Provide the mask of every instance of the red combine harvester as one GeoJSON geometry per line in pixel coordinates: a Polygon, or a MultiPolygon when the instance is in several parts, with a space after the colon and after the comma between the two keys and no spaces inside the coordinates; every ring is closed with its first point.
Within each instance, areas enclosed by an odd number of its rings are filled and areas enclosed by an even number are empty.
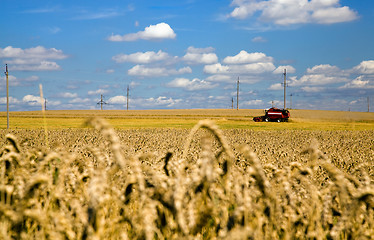
{"type": "Polygon", "coordinates": [[[268,122],[272,121],[279,122],[284,122],[289,120],[290,114],[288,110],[286,109],[282,109],[274,108],[275,107],[268,109],[265,110],[265,116],[254,117],[253,120],[256,122],[264,122],[262,121],[268,122]]]}

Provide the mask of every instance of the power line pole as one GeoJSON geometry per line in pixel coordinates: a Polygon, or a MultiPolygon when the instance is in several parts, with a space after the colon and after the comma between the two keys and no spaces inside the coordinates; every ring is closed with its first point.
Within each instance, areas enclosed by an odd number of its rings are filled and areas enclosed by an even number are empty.
{"type": "Polygon", "coordinates": [[[46,112],[47,108],[47,99],[45,97],[44,102],[44,109],[46,112]]]}
{"type": "Polygon", "coordinates": [[[233,101],[231,101],[232,105],[231,103],[232,110],[234,107],[234,99],[233,96],[231,100],[233,101]]]}
{"type": "Polygon", "coordinates": [[[101,110],[103,110],[103,104],[108,104],[103,100],[103,96],[101,93],[101,99],[97,104],[101,105],[101,110]]]}
{"type": "Polygon", "coordinates": [[[290,97],[290,109],[292,109],[292,96],[293,96],[291,92],[290,97]]]}
{"type": "Polygon", "coordinates": [[[6,86],[7,102],[7,129],[9,129],[9,87],[8,72],[8,68],[6,63],[6,72],[5,70],[6,78],[6,86]]]}
{"type": "Polygon", "coordinates": [[[286,69],[284,69],[284,109],[286,109],[286,69]]]}
{"type": "Polygon", "coordinates": [[[129,109],[129,85],[127,85],[127,99],[126,97],[127,110],[129,109]]]}
{"type": "Polygon", "coordinates": [[[370,111],[370,104],[369,95],[367,98],[368,110],[369,113],[370,111]]]}
{"type": "Polygon", "coordinates": [[[238,76],[237,85],[237,111],[239,108],[239,78],[238,76]]]}

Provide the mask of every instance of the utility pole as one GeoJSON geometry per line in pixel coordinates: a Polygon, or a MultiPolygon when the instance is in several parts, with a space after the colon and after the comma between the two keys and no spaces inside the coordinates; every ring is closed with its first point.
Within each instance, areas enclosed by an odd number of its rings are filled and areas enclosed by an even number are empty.
{"type": "Polygon", "coordinates": [[[370,112],[370,104],[369,95],[367,98],[368,112],[370,112]]]}
{"type": "Polygon", "coordinates": [[[127,85],[127,99],[126,97],[127,110],[129,109],[129,85],[127,85]]]}
{"type": "Polygon", "coordinates": [[[237,85],[237,110],[239,110],[239,78],[238,76],[237,85]]]}
{"type": "Polygon", "coordinates": [[[291,92],[290,97],[290,109],[292,109],[292,96],[293,96],[291,92]]]}
{"type": "Polygon", "coordinates": [[[232,96],[232,98],[231,104],[232,102],[231,106],[233,110],[234,107],[234,98],[232,96]]]}
{"type": "Polygon", "coordinates": [[[44,109],[46,112],[47,108],[47,99],[45,97],[44,102],[44,109]]]}
{"type": "Polygon", "coordinates": [[[99,104],[101,106],[101,110],[103,110],[103,104],[107,104],[107,103],[103,101],[103,96],[101,93],[101,100],[96,104],[99,104]]]}
{"type": "Polygon", "coordinates": [[[9,88],[8,73],[8,68],[6,63],[6,72],[5,70],[6,78],[6,86],[7,102],[7,129],[9,129],[9,88]]]}
{"type": "Polygon", "coordinates": [[[284,109],[286,109],[286,69],[284,69],[284,85],[283,83],[284,87],[284,109]]]}

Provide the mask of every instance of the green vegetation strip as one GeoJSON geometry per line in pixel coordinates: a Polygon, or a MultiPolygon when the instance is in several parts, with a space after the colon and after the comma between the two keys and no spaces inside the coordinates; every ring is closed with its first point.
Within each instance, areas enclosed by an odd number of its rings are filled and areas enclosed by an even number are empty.
{"type": "MultiPolygon", "coordinates": [[[[221,118],[212,119],[221,129],[242,129],[265,130],[374,130],[374,122],[370,121],[328,121],[320,122],[306,121],[300,122],[292,121],[284,123],[277,123],[273,122],[269,123],[263,122],[254,122],[249,118],[231,119],[221,118]]],[[[108,118],[109,123],[115,128],[120,129],[162,128],[181,128],[190,129],[201,119],[195,118],[144,118],[108,118]]],[[[46,128],[51,129],[85,128],[84,123],[87,118],[46,118],[46,128]]],[[[10,121],[10,129],[32,129],[45,128],[43,118],[37,117],[13,117],[10,121]]],[[[0,129],[6,129],[6,117],[0,117],[0,129]]]]}

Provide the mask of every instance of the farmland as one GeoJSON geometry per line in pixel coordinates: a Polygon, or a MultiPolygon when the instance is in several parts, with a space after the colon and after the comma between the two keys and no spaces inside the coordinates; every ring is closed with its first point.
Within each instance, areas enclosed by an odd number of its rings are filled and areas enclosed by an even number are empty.
{"type": "MultiPolygon", "coordinates": [[[[272,130],[292,129],[299,130],[361,130],[374,128],[374,113],[358,112],[329,111],[307,110],[291,110],[291,120],[288,124],[265,123],[256,123],[252,121],[252,117],[263,115],[263,110],[257,109],[242,109],[238,110],[224,109],[197,109],[193,110],[131,110],[127,111],[121,110],[91,110],[63,111],[59,110],[55,111],[46,111],[45,116],[48,129],[69,128],[81,128],[85,119],[95,116],[107,119],[112,126],[117,129],[142,128],[184,128],[191,129],[200,119],[209,119],[213,120],[223,129],[239,128],[243,129],[272,130]]],[[[43,116],[41,111],[32,111],[28,112],[10,112],[10,128],[44,128],[43,116]]],[[[0,128],[6,128],[6,113],[0,112],[0,128]]]]}
{"type": "Polygon", "coordinates": [[[291,110],[292,121],[285,123],[254,123],[250,118],[262,114],[261,110],[167,110],[157,111],[46,111],[45,125],[41,112],[11,112],[11,130],[4,129],[5,115],[1,112],[0,193],[0,239],[220,239],[373,239],[374,229],[374,113],[363,113],[291,110]]]}

